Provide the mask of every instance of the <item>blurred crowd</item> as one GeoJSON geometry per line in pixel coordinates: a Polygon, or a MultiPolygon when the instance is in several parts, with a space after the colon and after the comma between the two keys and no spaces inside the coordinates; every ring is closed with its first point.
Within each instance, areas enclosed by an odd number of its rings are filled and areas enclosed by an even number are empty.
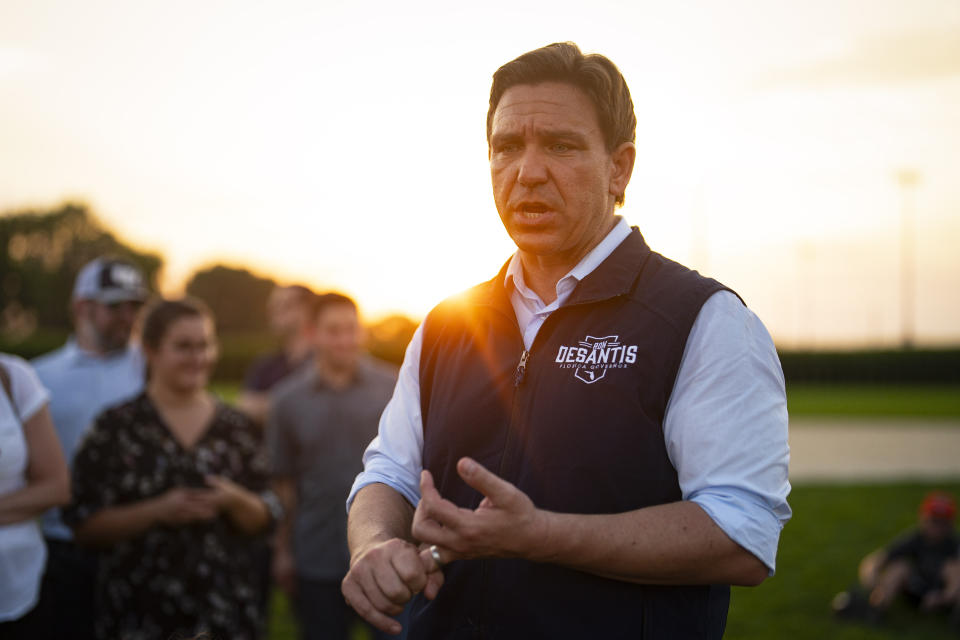
{"type": "Polygon", "coordinates": [[[358,622],[339,591],[348,567],[345,500],[396,380],[394,368],[362,354],[363,334],[355,301],[338,293],[319,295],[302,286],[277,287],[266,309],[280,348],[252,364],[235,405],[225,403],[209,390],[210,375],[217,359],[216,321],[209,309],[196,299],[166,300],[150,294],[137,267],[121,260],[101,256],[77,273],[70,302],[74,331],[64,346],[29,363],[10,354],[0,356],[0,637],[149,640],[199,636],[235,640],[265,638],[273,585],[285,591],[293,605],[302,638],[347,638],[358,622]]]}

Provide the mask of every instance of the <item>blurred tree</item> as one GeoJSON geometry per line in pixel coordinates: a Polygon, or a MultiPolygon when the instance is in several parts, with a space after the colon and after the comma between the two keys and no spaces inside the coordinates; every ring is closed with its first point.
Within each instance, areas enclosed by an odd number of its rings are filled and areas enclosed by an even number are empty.
{"type": "Polygon", "coordinates": [[[406,348],[419,324],[404,315],[391,315],[367,327],[368,331],[368,350],[373,356],[398,365],[402,363],[406,348]]]}
{"type": "Polygon", "coordinates": [[[124,243],[102,225],[84,203],[67,203],[48,211],[29,210],[0,213],[0,327],[0,332],[10,337],[25,337],[38,328],[68,331],[71,326],[69,303],[76,274],[84,264],[98,256],[109,255],[129,260],[140,268],[151,288],[155,290],[163,260],[159,255],[140,251],[124,243]]]}
{"type": "Polygon", "coordinates": [[[276,285],[274,280],[258,276],[245,269],[220,265],[216,265],[196,272],[185,287],[187,293],[204,301],[213,310],[219,332],[253,332],[266,331],[268,327],[266,313],[267,298],[276,285]]]}

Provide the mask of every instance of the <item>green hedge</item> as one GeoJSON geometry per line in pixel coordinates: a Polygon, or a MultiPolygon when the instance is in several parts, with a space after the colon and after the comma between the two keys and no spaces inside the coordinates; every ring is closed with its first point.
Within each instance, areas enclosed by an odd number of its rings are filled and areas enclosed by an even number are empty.
{"type": "Polygon", "coordinates": [[[946,349],[874,350],[835,352],[815,351],[780,351],[780,357],[787,382],[903,383],[960,383],[960,348],[946,349]]]}

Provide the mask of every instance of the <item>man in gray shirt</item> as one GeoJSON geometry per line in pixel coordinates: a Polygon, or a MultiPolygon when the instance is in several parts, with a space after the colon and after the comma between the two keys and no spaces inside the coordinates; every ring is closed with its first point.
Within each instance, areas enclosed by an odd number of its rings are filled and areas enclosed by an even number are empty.
{"type": "Polygon", "coordinates": [[[316,356],[313,364],[276,387],[268,415],[267,432],[276,490],[285,506],[286,516],[277,528],[273,567],[274,579],[294,601],[303,640],[347,638],[354,615],[340,592],[340,583],[349,568],[344,502],[356,474],[361,470],[363,450],[376,435],[380,415],[391,396],[396,378],[395,369],[361,355],[362,332],[356,305],[350,298],[339,294],[326,294],[318,300],[315,323],[316,356]]]}

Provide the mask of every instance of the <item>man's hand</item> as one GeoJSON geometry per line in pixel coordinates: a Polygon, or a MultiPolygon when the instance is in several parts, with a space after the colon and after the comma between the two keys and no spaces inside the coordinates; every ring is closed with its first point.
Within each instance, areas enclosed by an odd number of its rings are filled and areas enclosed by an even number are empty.
{"type": "Polygon", "coordinates": [[[342,582],[342,591],[347,602],[368,622],[382,631],[395,635],[401,632],[401,625],[390,617],[401,613],[406,603],[421,590],[428,599],[434,599],[443,582],[443,572],[426,550],[422,553],[411,543],[395,538],[374,545],[355,555],[349,572],[342,582]]]}
{"type": "Polygon", "coordinates": [[[421,472],[421,500],[415,512],[412,529],[414,537],[429,545],[436,545],[444,563],[459,559],[483,557],[524,557],[533,560],[534,552],[547,534],[547,524],[544,512],[538,510],[528,496],[510,483],[498,477],[473,460],[467,457],[459,459],[457,467],[458,473],[467,484],[483,494],[484,498],[475,510],[458,507],[441,496],[435,486],[430,471],[421,472]]]}

